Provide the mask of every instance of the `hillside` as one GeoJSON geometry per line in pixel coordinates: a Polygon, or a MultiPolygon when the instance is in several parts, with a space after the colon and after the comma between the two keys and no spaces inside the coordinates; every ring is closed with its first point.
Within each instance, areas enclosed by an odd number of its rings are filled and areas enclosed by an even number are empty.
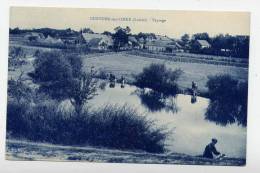
{"type": "Polygon", "coordinates": [[[97,162],[122,163],[132,163],[155,164],[173,164],[196,165],[207,165],[230,166],[245,166],[245,159],[231,158],[226,158],[222,160],[216,160],[206,159],[198,157],[175,153],[161,154],[154,154],[138,151],[124,151],[108,149],[91,147],[84,147],[62,146],[49,144],[28,142],[22,141],[24,142],[13,140],[7,140],[6,145],[6,160],[31,160],[54,161],[74,161],[97,162]]]}

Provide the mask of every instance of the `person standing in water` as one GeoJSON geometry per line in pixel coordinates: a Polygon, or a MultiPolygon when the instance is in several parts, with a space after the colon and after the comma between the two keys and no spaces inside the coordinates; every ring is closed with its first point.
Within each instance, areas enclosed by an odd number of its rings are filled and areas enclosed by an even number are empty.
{"type": "Polygon", "coordinates": [[[92,77],[94,74],[94,66],[91,66],[91,71],[90,72],[92,77]]]}
{"type": "Polygon", "coordinates": [[[121,77],[121,88],[124,88],[125,84],[125,79],[122,75],[121,77]]]}
{"type": "Polygon", "coordinates": [[[193,96],[197,96],[197,88],[198,88],[195,82],[193,80],[192,82],[192,94],[193,96]]]}

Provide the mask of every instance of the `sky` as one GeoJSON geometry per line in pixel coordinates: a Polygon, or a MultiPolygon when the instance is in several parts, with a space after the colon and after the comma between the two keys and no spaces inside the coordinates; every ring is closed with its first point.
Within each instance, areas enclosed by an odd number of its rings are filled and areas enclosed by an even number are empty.
{"type": "Polygon", "coordinates": [[[190,35],[196,33],[207,32],[211,37],[221,33],[223,34],[238,35],[250,35],[250,13],[246,12],[224,12],[190,11],[176,11],[154,10],[140,10],[96,9],[74,8],[34,7],[11,7],[10,12],[10,28],[20,27],[24,29],[41,28],[45,27],[59,29],[63,29],[70,28],[75,30],[79,30],[82,28],[91,28],[94,32],[101,33],[104,31],[108,31],[113,32],[115,27],[119,26],[124,27],[129,26],[131,29],[131,33],[135,34],[140,32],[149,33],[153,33],[161,35],[166,35],[173,38],[179,38],[186,33],[190,35]]]}

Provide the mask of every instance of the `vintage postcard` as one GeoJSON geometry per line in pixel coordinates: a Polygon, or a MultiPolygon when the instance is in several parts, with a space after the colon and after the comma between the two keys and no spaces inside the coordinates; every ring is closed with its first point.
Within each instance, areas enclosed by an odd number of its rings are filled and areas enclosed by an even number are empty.
{"type": "Polygon", "coordinates": [[[85,162],[132,163],[239,166],[244,166],[246,162],[248,81],[250,25],[250,12],[174,11],[144,10],[64,8],[44,7],[10,7],[8,74],[8,97],[7,114],[6,159],[11,160],[77,161],[85,162]]]}

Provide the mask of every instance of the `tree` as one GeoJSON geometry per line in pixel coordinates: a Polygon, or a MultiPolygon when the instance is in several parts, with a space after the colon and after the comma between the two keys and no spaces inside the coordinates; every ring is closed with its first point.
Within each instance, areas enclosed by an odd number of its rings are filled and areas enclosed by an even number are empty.
{"type": "Polygon", "coordinates": [[[9,56],[14,59],[18,59],[25,58],[26,55],[23,48],[19,47],[11,47],[9,52],[9,56]]]}
{"type": "Polygon", "coordinates": [[[147,39],[147,34],[141,32],[137,34],[137,39],[141,39],[141,38],[145,40],[147,39]]]}
{"type": "Polygon", "coordinates": [[[8,96],[10,96],[10,98],[14,98],[17,102],[18,103],[20,104],[22,99],[23,100],[30,101],[32,93],[32,89],[25,84],[24,85],[24,81],[27,80],[23,78],[24,72],[22,71],[17,79],[12,79],[8,80],[8,96]]]}
{"type": "Polygon", "coordinates": [[[190,36],[188,34],[184,34],[181,38],[181,42],[180,43],[185,49],[189,49],[190,36]]]}
{"type": "Polygon", "coordinates": [[[45,52],[41,54],[40,55],[35,61],[34,66],[34,71],[28,74],[32,77],[32,78],[34,82],[40,85],[40,91],[42,91],[54,98],[60,100],[67,98],[68,88],[68,84],[73,76],[72,75],[72,70],[71,66],[67,60],[63,57],[62,53],[58,52],[54,51],[56,52],[45,52]]]}
{"type": "MultiPolygon", "coordinates": [[[[191,52],[196,53],[210,54],[214,55],[225,56],[229,56],[243,58],[248,58],[249,56],[249,36],[244,36],[240,35],[234,36],[227,34],[220,34],[216,36],[211,38],[207,33],[196,33],[198,34],[194,34],[190,42],[190,44],[191,52]],[[200,50],[197,44],[196,45],[196,40],[200,40],[198,39],[207,41],[211,44],[211,48],[200,50]]],[[[182,43],[182,38],[181,41],[182,43]]]]}
{"type": "Polygon", "coordinates": [[[26,54],[22,48],[20,47],[11,47],[9,51],[9,56],[10,58],[8,60],[10,67],[18,67],[27,63],[25,59],[26,55],[26,54]]]}
{"type": "Polygon", "coordinates": [[[168,95],[175,95],[178,91],[178,86],[177,81],[180,76],[183,72],[179,69],[175,70],[167,69],[165,65],[163,64],[152,64],[149,66],[144,68],[142,72],[135,77],[135,83],[138,87],[143,88],[149,88],[155,91],[155,92],[159,92],[167,96],[168,95]]]}
{"type": "Polygon", "coordinates": [[[112,33],[108,31],[104,31],[102,34],[109,36],[110,36],[114,35],[112,33]]]}
{"type": "Polygon", "coordinates": [[[12,34],[20,34],[22,31],[18,28],[20,27],[17,27],[13,29],[9,28],[9,33],[12,34]]]}
{"type": "Polygon", "coordinates": [[[185,45],[189,42],[190,38],[188,34],[184,34],[181,38],[181,40],[184,44],[185,45]]]}
{"type": "Polygon", "coordinates": [[[71,104],[75,107],[75,110],[77,114],[80,114],[82,111],[84,105],[87,101],[91,99],[96,95],[97,87],[97,81],[93,78],[92,74],[88,74],[84,72],[82,72],[79,77],[75,78],[72,80],[72,84],[70,90],[69,96],[71,104]]]}
{"type": "Polygon", "coordinates": [[[97,81],[93,78],[93,74],[90,72],[88,73],[84,71],[83,72],[81,58],[74,55],[67,56],[59,52],[43,52],[35,62],[34,66],[35,68],[33,72],[29,74],[32,78],[34,82],[40,85],[40,91],[46,93],[54,99],[61,101],[62,100],[69,99],[71,103],[74,107],[77,114],[80,114],[84,105],[87,101],[91,99],[95,96],[97,87],[96,85],[97,81]]]}
{"type": "Polygon", "coordinates": [[[223,34],[220,34],[218,35],[212,39],[212,46],[215,52],[215,54],[220,55],[221,51],[221,49],[226,48],[227,48],[226,46],[226,42],[225,38],[223,34]]]}
{"type": "Polygon", "coordinates": [[[203,33],[197,33],[192,36],[192,39],[195,40],[205,40],[209,42],[211,42],[210,39],[209,35],[207,35],[209,34],[205,32],[203,33]]]}
{"type": "Polygon", "coordinates": [[[118,50],[126,44],[128,43],[128,37],[131,30],[128,26],[126,28],[118,27],[115,28],[114,31],[115,29],[115,34],[113,35],[114,45],[114,49],[117,51],[118,50]]]}
{"type": "Polygon", "coordinates": [[[93,34],[94,33],[93,30],[92,30],[89,28],[84,28],[79,31],[82,33],[88,33],[93,34]]]}

